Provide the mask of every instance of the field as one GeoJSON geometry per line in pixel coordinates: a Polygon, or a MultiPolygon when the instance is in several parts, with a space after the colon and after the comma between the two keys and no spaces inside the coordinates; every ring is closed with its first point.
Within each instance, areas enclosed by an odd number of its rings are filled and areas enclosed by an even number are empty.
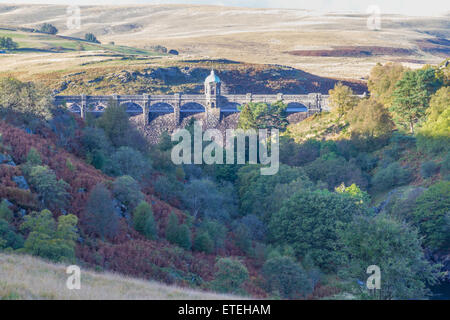
{"type": "Polygon", "coordinates": [[[118,299],[125,300],[134,299],[145,300],[150,299],[154,300],[183,299],[201,300],[205,299],[212,300],[219,299],[223,300],[237,298],[229,295],[222,295],[197,291],[164,285],[159,283],[132,278],[110,273],[101,273],[81,270],[81,290],[68,290],[66,286],[67,274],[65,265],[49,263],[35,257],[0,253],[0,300],[5,299],[56,299],[60,300],[73,299],[104,300],[118,299]]]}
{"type": "MultiPolygon", "coordinates": [[[[85,33],[92,31],[103,44],[114,42],[117,46],[98,48],[119,52],[118,45],[136,48],[135,54],[145,54],[145,49],[155,45],[161,45],[180,52],[180,57],[171,57],[167,59],[222,58],[244,62],[278,64],[294,67],[321,76],[360,79],[365,79],[371,67],[377,62],[398,61],[412,67],[418,67],[427,63],[436,63],[449,54],[448,33],[449,26],[448,17],[423,18],[394,15],[382,15],[381,31],[369,30],[366,25],[367,16],[352,14],[320,14],[303,10],[271,9],[251,9],[215,6],[161,5],[131,6],[95,6],[81,7],[81,28],[70,30],[66,26],[68,17],[65,6],[49,5],[0,5],[0,21],[5,25],[35,28],[46,21],[54,24],[63,36],[83,38],[85,33]],[[337,50],[341,54],[328,54],[337,50]]],[[[38,60],[55,60],[54,55],[44,56],[40,53],[34,53],[34,59],[29,56],[2,57],[0,71],[28,67],[35,68],[38,60]]],[[[67,53],[58,54],[58,60],[53,68],[75,65],[81,60],[98,61],[99,57],[80,57],[75,59],[73,55],[74,44],[66,44],[62,41],[53,45],[62,45],[67,53]]],[[[16,41],[32,43],[19,34],[16,41]]],[[[87,51],[94,49],[88,46],[87,51]]]]}

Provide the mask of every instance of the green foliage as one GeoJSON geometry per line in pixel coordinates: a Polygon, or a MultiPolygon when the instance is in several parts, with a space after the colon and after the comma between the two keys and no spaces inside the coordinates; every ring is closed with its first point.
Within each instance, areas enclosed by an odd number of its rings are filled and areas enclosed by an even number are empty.
{"type": "Polygon", "coordinates": [[[111,155],[110,162],[108,166],[106,172],[114,176],[119,176],[128,175],[138,180],[150,172],[151,167],[147,161],[142,154],[138,151],[132,148],[127,146],[123,146],[111,155]]]}
{"type": "Polygon", "coordinates": [[[127,136],[127,133],[130,129],[129,119],[124,106],[119,105],[116,101],[110,100],[107,107],[97,122],[99,128],[103,129],[105,133],[109,139],[115,147],[119,147],[127,144],[126,140],[127,136]]]}
{"type": "Polygon", "coordinates": [[[310,254],[315,264],[325,271],[335,271],[339,260],[339,250],[336,246],[337,235],[336,228],[339,223],[348,223],[354,214],[366,212],[366,207],[355,203],[354,199],[345,195],[334,193],[324,190],[319,190],[312,192],[296,192],[285,202],[278,212],[272,215],[269,226],[269,231],[274,244],[277,245],[291,245],[297,256],[300,257],[310,254]]]}
{"type": "Polygon", "coordinates": [[[58,33],[58,31],[56,27],[51,24],[47,23],[45,23],[40,27],[39,31],[43,33],[51,34],[53,35],[58,33]]]}
{"type": "Polygon", "coordinates": [[[305,165],[305,170],[311,180],[315,182],[324,182],[330,191],[342,183],[346,185],[356,184],[365,190],[369,184],[366,177],[358,166],[352,162],[348,162],[342,157],[336,157],[334,153],[331,153],[317,159],[306,166],[305,165]]]}
{"type": "Polygon", "coordinates": [[[381,299],[420,299],[426,297],[429,293],[427,286],[436,279],[436,268],[425,259],[417,231],[406,224],[398,222],[382,214],[375,217],[356,216],[351,223],[344,224],[338,229],[339,239],[344,257],[340,275],[355,284],[357,279],[362,280],[367,279],[367,266],[376,265],[380,267],[381,275],[381,291],[375,296],[381,299]]]}
{"type": "Polygon", "coordinates": [[[12,122],[16,122],[20,120],[29,123],[36,121],[36,118],[49,120],[52,115],[52,100],[50,91],[46,88],[40,85],[35,84],[31,82],[22,82],[13,78],[0,78],[0,112],[10,117],[12,122]],[[20,114],[20,119],[17,119],[17,114],[20,114]]]}
{"type": "Polygon", "coordinates": [[[398,162],[390,163],[386,168],[382,168],[377,171],[373,177],[372,182],[372,186],[374,190],[381,191],[387,190],[392,188],[398,186],[408,183],[411,179],[411,173],[408,169],[401,167],[398,162]]]}
{"type": "Polygon", "coordinates": [[[391,117],[387,109],[381,104],[371,99],[364,99],[349,113],[348,117],[350,124],[352,135],[361,140],[367,140],[368,144],[374,143],[376,139],[384,139],[389,137],[394,127],[391,117]]]}
{"type": "Polygon", "coordinates": [[[435,153],[444,152],[449,149],[450,141],[450,87],[443,87],[436,92],[432,97],[430,101],[430,106],[426,111],[427,119],[422,128],[420,129],[418,137],[418,147],[426,152],[431,152],[435,153]]]}
{"type": "Polygon", "coordinates": [[[76,226],[78,221],[77,217],[73,215],[59,216],[57,225],[51,212],[47,210],[39,212],[34,212],[26,216],[25,220],[21,226],[21,230],[30,232],[24,244],[24,251],[28,253],[55,261],[73,261],[75,258],[75,241],[77,237],[76,226]]]}
{"type": "Polygon", "coordinates": [[[192,215],[195,220],[202,218],[215,219],[222,221],[228,221],[235,208],[233,200],[234,195],[233,195],[231,190],[225,186],[221,188],[215,184],[212,180],[206,179],[192,179],[185,187],[181,195],[181,199],[183,203],[192,215]]]}
{"type": "Polygon", "coordinates": [[[435,161],[426,161],[421,164],[420,171],[422,177],[426,179],[432,176],[437,172],[438,166],[435,161]]]}
{"type": "Polygon", "coordinates": [[[225,242],[227,231],[226,227],[221,223],[217,221],[211,220],[204,220],[199,229],[198,228],[198,232],[203,233],[207,233],[208,235],[211,239],[213,243],[213,247],[215,251],[219,250],[225,246],[225,242]]]}
{"type": "Polygon", "coordinates": [[[199,234],[198,234],[195,239],[193,249],[200,252],[206,252],[204,253],[211,254],[214,250],[214,243],[207,232],[203,232],[199,234]]]}
{"type": "Polygon", "coordinates": [[[442,181],[433,185],[422,194],[416,201],[416,208],[413,214],[413,219],[414,223],[419,229],[420,234],[424,237],[424,245],[433,250],[447,250],[450,246],[450,228],[448,216],[449,216],[450,200],[450,181],[442,181]]]}
{"type": "Polygon", "coordinates": [[[191,233],[189,227],[185,224],[179,224],[176,214],[172,212],[169,217],[168,224],[166,228],[166,239],[170,242],[179,246],[187,250],[191,248],[192,243],[191,242],[191,233]]]}
{"type": "Polygon", "coordinates": [[[0,218],[0,251],[10,248],[14,250],[18,249],[23,247],[24,241],[22,236],[16,233],[12,226],[9,225],[7,221],[2,218],[0,218]]]}
{"type": "Polygon", "coordinates": [[[330,94],[329,101],[331,106],[333,110],[338,116],[340,118],[346,114],[347,112],[351,110],[357,105],[358,101],[355,97],[353,92],[351,88],[342,84],[341,82],[338,82],[333,89],[329,90],[329,96],[330,94]]]}
{"type": "Polygon", "coordinates": [[[40,199],[45,207],[53,209],[59,208],[63,208],[67,205],[70,195],[67,191],[69,186],[63,179],[57,180],[55,173],[47,167],[43,166],[35,166],[31,168],[29,175],[29,182],[39,195],[40,199]]]}
{"type": "Polygon", "coordinates": [[[12,38],[8,37],[0,37],[0,48],[3,49],[10,50],[14,50],[18,48],[18,44],[14,41],[13,40],[12,38]]]}
{"type": "Polygon", "coordinates": [[[113,191],[114,197],[127,207],[130,211],[134,209],[144,198],[144,196],[140,189],[138,182],[130,176],[122,176],[118,178],[113,182],[113,191]]]}
{"type": "Polygon", "coordinates": [[[356,203],[369,205],[370,203],[370,196],[367,192],[363,191],[355,184],[353,184],[348,187],[346,187],[344,183],[334,189],[337,193],[341,193],[349,195],[351,197],[356,200],[356,203]]]}
{"type": "Polygon", "coordinates": [[[391,108],[393,96],[392,95],[395,88],[395,85],[399,79],[400,80],[404,73],[407,69],[399,63],[395,63],[389,62],[384,65],[378,64],[372,68],[369,78],[368,83],[368,88],[371,94],[371,98],[373,98],[377,101],[383,104],[387,108],[391,108]]]}
{"type": "Polygon", "coordinates": [[[285,130],[288,123],[286,117],[285,111],[288,106],[280,102],[272,104],[260,103],[256,103],[250,102],[241,107],[241,111],[238,124],[238,128],[246,130],[251,129],[260,129],[265,128],[270,129],[275,128],[281,130],[285,130]]]}
{"type": "Polygon", "coordinates": [[[311,282],[308,278],[307,274],[293,258],[285,256],[277,256],[267,260],[263,267],[262,271],[266,282],[267,289],[276,295],[278,295],[285,299],[294,298],[300,298],[305,297],[305,295],[312,292],[311,282]]]}
{"type": "Polygon", "coordinates": [[[100,40],[99,42],[93,33],[86,33],[85,35],[85,39],[86,41],[100,44],[100,40]]]}
{"type": "Polygon", "coordinates": [[[411,70],[405,72],[400,80],[396,83],[393,95],[394,99],[390,111],[393,113],[396,124],[404,128],[409,128],[410,132],[414,134],[414,126],[424,118],[426,109],[428,108],[431,96],[440,87],[440,82],[436,79],[434,71],[432,68],[427,68],[413,71],[411,70]]]}
{"type": "Polygon", "coordinates": [[[2,219],[8,222],[9,223],[11,223],[14,217],[13,211],[9,208],[9,204],[7,200],[5,199],[3,199],[0,204],[0,219],[2,219]]]}
{"type": "Polygon", "coordinates": [[[99,236],[103,239],[108,238],[112,238],[118,233],[119,216],[115,210],[109,190],[102,184],[97,184],[90,192],[85,208],[84,217],[84,221],[86,229],[89,232],[99,236]]]}
{"type": "Polygon", "coordinates": [[[144,235],[148,239],[152,240],[156,239],[157,235],[157,231],[156,224],[151,207],[147,202],[141,201],[138,206],[134,209],[133,216],[133,222],[135,230],[144,235]]]}
{"type": "Polygon", "coordinates": [[[249,274],[247,268],[240,261],[230,258],[220,258],[217,262],[215,266],[217,270],[214,281],[212,283],[212,287],[219,292],[234,293],[238,290],[245,281],[249,278],[249,274]]]}
{"type": "Polygon", "coordinates": [[[240,202],[240,212],[243,214],[254,214],[261,218],[265,223],[269,220],[272,213],[280,208],[282,200],[286,194],[281,197],[277,190],[282,186],[297,180],[296,187],[306,189],[312,186],[312,185],[302,168],[291,167],[284,165],[280,165],[279,172],[275,175],[261,175],[258,167],[249,165],[241,168],[238,172],[238,190],[240,202]]]}

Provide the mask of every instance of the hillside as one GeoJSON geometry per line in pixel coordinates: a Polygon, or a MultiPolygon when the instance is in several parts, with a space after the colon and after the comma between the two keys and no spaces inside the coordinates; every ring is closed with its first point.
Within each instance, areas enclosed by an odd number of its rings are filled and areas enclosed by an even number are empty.
{"type": "Polygon", "coordinates": [[[154,281],[147,281],[106,272],[102,273],[81,269],[81,290],[69,290],[66,286],[67,277],[66,270],[68,265],[51,263],[32,256],[0,253],[0,300],[20,300],[24,299],[29,300],[39,299],[50,300],[139,300],[182,300],[186,299],[193,300],[217,300],[242,299],[242,297],[209,293],[161,284],[154,281]]]}
{"type": "Polygon", "coordinates": [[[0,21],[5,25],[20,26],[34,28],[45,22],[53,23],[60,31],[60,35],[83,38],[85,33],[93,32],[103,44],[113,41],[117,44],[144,49],[150,46],[159,45],[178,50],[183,57],[223,58],[244,62],[280,64],[298,68],[321,76],[351,78],[358,79],[366,76],[371,68],[376,62],[397,61],[413,66],[418,66],[427,63],[436,63],[449,53],[448,35],[449,30],[448,17],[421,18],[384,14],[382,21],[382,30],[372,31],[366,28],[367,15],[345,14],[320,14],[303,10],[238,8],[217,6],[169,5],[113,6],[91,6],[81,7],[81,29],[67,30],[67,7],[55,5],[22,5],[2,4],[0,8],[0,21]]]}

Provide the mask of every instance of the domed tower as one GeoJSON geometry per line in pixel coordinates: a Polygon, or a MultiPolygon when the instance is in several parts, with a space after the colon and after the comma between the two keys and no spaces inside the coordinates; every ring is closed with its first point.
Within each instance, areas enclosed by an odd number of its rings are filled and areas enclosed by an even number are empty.
{"type": "Polygon", "coordinates": [[[214,70],[212,70],[210,75],[206,78],[204,83],[206,100],[208,108],[218,108],[217,103],[219,99],[218,99],[221,93],[221,81],[219,77],[215,74],[214,70]]]}

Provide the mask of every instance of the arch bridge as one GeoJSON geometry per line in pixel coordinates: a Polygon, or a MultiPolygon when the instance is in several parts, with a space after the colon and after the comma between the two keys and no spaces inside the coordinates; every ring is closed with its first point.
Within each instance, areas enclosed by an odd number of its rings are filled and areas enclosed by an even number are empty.
{"type": "Polygon", "coordinates": [[[150,95],[146,94],[138,95],[72,95],[68,96],[60,95],[55,96],[55,105],[65,105],[71,112],[78,113],[83,119],[87,113],[100,114],[108,107],[108,103],[111,99],[115,101],[120,105],[125,105],[127,114],[134,115],[142,114],[145,123],[147,126],[151,114],[166,114],[173,113],[176,124],[180,124],[180,114],[185,113],[206,113],[207,117],[212,116],[219,118],[228,114],[239,112],[239,106],[243,105],[250,102],[257,102],[274,103],[280,101],[287,104],[287,114],[306,112],[308,116],[321,111],[329,109],[328,102],[328,95],[323,95],[319,93],[312,93],[304,95],[290,95],[281,93],[272,95],[262,94],[253,94],[249,93],[244,95],[218,95],[212,100],[207,95],[197,94],[150,95]]]}

